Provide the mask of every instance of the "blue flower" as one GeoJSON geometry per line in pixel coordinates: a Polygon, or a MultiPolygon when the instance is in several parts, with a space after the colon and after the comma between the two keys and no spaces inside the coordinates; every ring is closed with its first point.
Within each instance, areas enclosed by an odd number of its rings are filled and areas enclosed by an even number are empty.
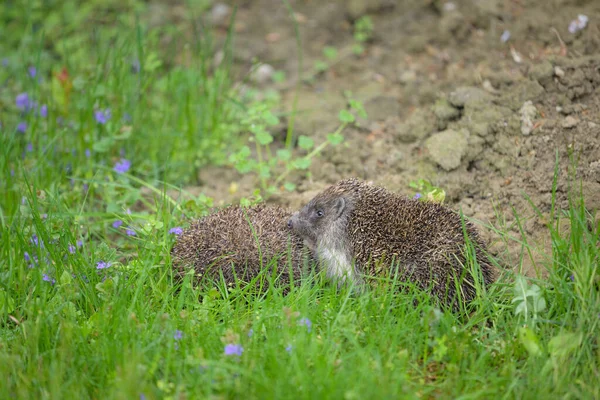
{"type": "Polygon", "coordinates": [[[21,110],[26,111],[30,109],[32,105],[32,102],[27,93],[21,93],[17,95],[15,99],[16,107],[21,110]]]}
{"type": "Polygon", "coordinates": [[[53,285],[55,284],[56,280],[48,275],[47,274],[43,274],[42,276],[42,280],[48,282],[49,282],[53,285]]]}
{"type": "Polygon", "coordinates": [[[111,263],[109,262],[99,261],[96,266],[96,269],[100,270],[109,268],[111,265],[111,263]]]}
{"type": "Polygon", "coordinates": [[[312,322],[307,318],[302,318],[298,321],[299,323],[299,325],[305,325],[307,328],[308,332],[311,332],[312,322]]]}
{"type": "Polygon", "coordinates": [[[88,159],[91,155],[91,153],[90,149],[86,149],[85,151],[85,155],[88,159]]]}
{"type": "Polygon", "coordinates": [[[183,229],[180,227],[173,227],[175,228],[171,228],[169,231],[170,234],[181,235],[183,233],[183,229]]]}
{"type": "Polygon", "coordinates": [[[291,352],[293,348],[294,347],[290,344],[289,343],[285,350],[289,353],[291,353],[291,352]]]}
{"type": "Polygon", "coordinates": [[[226,344],[224,348],[224,354],[228,356],[232,356],[233,355],[237,356],[241,356],[244,350],[242,346],[237,344],[226,344]]]}
{"type": "Polygon", "coordinates": [[[32,66],[31,65],[28,69],[28,74],[29,72],[30,77],[35,78],[37,74],[37,72],[36,67],[32,66]]]}
{"type": "Polygon", "coordinates": [[[68,251],[70,254],[74,254],[76,251],[76,247],[74,245],[70,244],[68,246],[68,251]]]}
{"type": "Polygon", "coordinates": [[[109,108],[108,108],[104,110],[96,110],[95,113],[95,118],[97,123],[104,124],[111,118],[111,112],[109,108]]]}
{"type": "Polygon", "coordinates": [[[181,340],[183,336],[183,332],[179,330],[175,330],[174,337],[174,338],[176,341],[181,340]]]}
{"type": "Polygon", "coordinates": [[[27,129],[27,123],[25,122],[20,122],[17,126],[17,131],[23,133],[25,133],[27,129]]]}
{"type": "Polygon", "coordinates": [[[113,169],[119,174],[125,173],[129,170],[131,166],[131,162],[129,160],[122,158],[121,160],[116,163],[113,169]]]}
{"type": "Polygon", "coordinates": [[[39,114],[42,118],[46,118],[48,113],[48,109],[47,105],[43,104],[39,109],[39,114]]]}
{"type": "Polygon", "coordinates": [[[126,235],[129,236],[136,236],[136,232],[130,227],[129,226],[126,230],[126,235]]]}
{"type": "Polygon", "coordinates": [[[123,223],[123,221],[121,220],[117,220],[113,222],[112,227],[116,229],[120,227],[123,223]]]}
{"type": "Polygon", "coordinates": [[[413,198],[417,200],[421,198],[422,198],[422,194],[420,193],[416,193],[414,197],[413,198]]]}
{"type": "Polygon", "coordinates": [[[26,151],[28,152],[32,152],[33,150],[33,145],[32,143],[28,143],[26,147],[26,151]]]}

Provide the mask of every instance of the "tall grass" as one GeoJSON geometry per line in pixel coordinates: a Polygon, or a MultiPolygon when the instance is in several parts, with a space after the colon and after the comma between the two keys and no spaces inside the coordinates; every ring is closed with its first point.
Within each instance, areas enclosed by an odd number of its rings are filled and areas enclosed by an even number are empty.
{"type": "MultiPolygon", "coordinates": [[[[175,204],[163,195],[151,200],[140,196],[140,181],[161,191],[160,179],[177,185],[194,181],[195,167],[219,161],[224,149],[241,144],[235,128],[239,112],[227,66],[215,68],[206,64],[212,52],[204,30],[186,40],[194,49],[188,66],[168,60],[169,51],[158,46],[158,36],[145,28],[144,20],[126,19],[107,28],[83,18],[68,36],[54,37],[73,52],[49,51],[42,32],[32,32],[37,14],[31,14],[20,41],[8,41],[2,51],[10,56],[8,66],[0,68],[2,132],[0,150],[0,385],[1,398],[345,398],[599,398],[599,292],[600,226],[580,195],[574,194],[568,210],[556,210],[547,227],[553,250],[545,264],[546,278],[525,279],[506,272],[500,282],[478,297],[475,311],[456,313],[438,309],[427,294],[414,289],[402,294],[387,285],[357,296],[347,289],[340,290],[319,280],[304,282],[285,296],[276,286],[261,296],[221,285],[211,289],[193,287],[188,278],[182,283],[173,281],[169,253],[184,206],[175,204]],[[15,97],[24,92],[38,105],[18,110],[15,97]],[[94,112],[112,111],[105,124],[94,112]],[[569,221],[569,231],[559,229],[559,220],[569,221]],[[40,115],[41,104],[49,105],[46,117],[40,115]],[[23,133],[16,128],[24,121],[28,125],[23,133]],[[36,77],[30,76],[29,67],[36,66],[36,77]]],[[[525,250],[535,251],[524,237],[519,238],[525,250]]]]}

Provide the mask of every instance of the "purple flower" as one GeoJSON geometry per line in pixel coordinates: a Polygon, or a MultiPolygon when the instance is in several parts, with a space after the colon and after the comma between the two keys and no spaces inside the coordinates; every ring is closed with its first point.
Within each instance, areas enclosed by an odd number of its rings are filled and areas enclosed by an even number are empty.
{"type": "Polygon", "coordinates": [[[129,226],[126,230],[126,235],[129,236],[136,236],[136,232],[131,228],[129,226]]]}
{"type": "Polygon", "coordinates": [[[293,348],[294,347],[290,344],[289,343],[285,350],[289,353],[291,353],[291,352],[293,348]]]}
{"type": "Polygon", "coordinates": [[[570,280],[572,281],[576,280],[574,278],[574,274],[573,274],[571,275],[570,276],[570,280]]]}
{"type": "Polygon", "coordinates": [[[176,341],[181,340],[183,336],[183,332],[179,330],[175,330],[174,337],[174,338],[176,341]]]}
{"type": "Polygon", "coordinates": [[[111,265],[111,263],[109,262],[99,261],[96,266],[96,269],[100,270],[109,268],[111,265]]]}
{"type": "Polygon", "coordinates": [[[226,344],[224,348],[224,354],[228,356],[234,355],[237,356],[241,356],[244,350],[242,346],[237,344],[226,344]]]}
{"type": "Polygon", "coordinates": [[[90,149],[86,149],[85,151],[85,155],[88,159],[91,155],[91,153],[90,149]]]}
{"type": "Polygon", "coordinates": [[[568,28],[569,32],[573,34],[585,28],[589,19],[586,15],[580,14],[579,14],[577,18],[577,19],[571,21],[568,28]]]}
{"type": "Polygon", "coordinates": [[[47,213],[44,213],[40,215],[41,219],[47,219],[48,215],[47,213]]]}
{"type": "Polygon", "coordinates": [[[21,93],[16,96],[15,101],[17,108],[21,110],[26,111],[32,106],[32,102],[29,97],[27,93],[21,93]]]}
{"type": "Polygon", "coordinates": [[[20,122],[17,126],[17,131],[23,133],[25,133],[27,129],[27,123],[25,122],[20,122]]]}
{"type": "Polygon", "coordinates": [[[30,77],[35,78],[37,74],[37,72],[36,67],[32,66],[31,65],[28,69],[28,74],[29,72],[30,77]]]}
{"type": "Polygon", "coordinates": [[[28,252],[25,251],[24,253],[24,257],[25,261],[30,262],[31,260],[31,258],[28,252]]]}
{"type": "Polygon", "coordinates": [[[312,323],[308,318],[304,317],[305,318],[301,318],[298,322],[299,322],[299,325],[305,325],[307,328],[308,332],[311,332],[312,323]]]}
{"type": "Polygon", "coordinates": [[[28,143],[26,147],[26,151],[28,152],[32,152],[33,151],[33,147],[32,143],[28,143]]]}
{"type": "Polygon", "coordinates": [[[83,245],[83,241],[81,240],[77,240],[76,243],[77,247],[82,247],[83,245]]]}
{"type": "Polygon", "coordinates": [[[95,112],[95,116],[96,122],[100,123],[101,124],[105,124],[109,120],[111,116],[111,112],[109,108],[108,108],[104,110],[96,110],[95,112]]]}
{"type": "Polygon", "coordinates": [[[43,241],[39,240],[39,239],[36,234],[33,234],[30,240],[30,243],[36,246],[44,247],[43,245],[43,241]]]}
{"type": "Polygon", "coordinates": [[[41,106],[39,110],[39,114],[42,118],[46,118],[48,113],[48,108],[45,104],[41,106]]]}
{"type": "Polygon", "coordinates": [[[421,198],[422,198],[422,194],[420,193],[416,193],[414,197],[413,198],[417,200],[421,198]]]}
{"type": "Polygon", "coordinates": [[[250,328],[247,334],[248,337],[252,337],[254,332],[252,328],[250,328]]]}
{"type": "Polygon", "coordinates": [[[55,284],[56,280],[48,275],[47,274],[43,274],[42,276],[42,280],[48,282],[49,282],[53,285],[55,284]]]}
{"type": "Polygon", "coordinates": [[[121,160],[116,163],[114,167],[114,171],[120,174],[127,172],[130,168],[132,163],[128,160],[123,158],[121,160]]]}
{"type": "Polygon", "coordinates": [[[120,227],[123,223],[123,221],[121,220],[117,220],[113,222],[112,227],[116,229],[120,227]]]}
{"type": "Polygon", "coordinates": [[[74,254],[76,251],[76,247],[74,245],[70,244],[68,246],[68,251],[70,254],[74,254]]]}
{"type": "Polygon", "coordinates": [[[175,228],[171,228],[169,231],[170,234],[181,235],[183,233],[183,229],[180,227],[173,227],[175,228]]]}

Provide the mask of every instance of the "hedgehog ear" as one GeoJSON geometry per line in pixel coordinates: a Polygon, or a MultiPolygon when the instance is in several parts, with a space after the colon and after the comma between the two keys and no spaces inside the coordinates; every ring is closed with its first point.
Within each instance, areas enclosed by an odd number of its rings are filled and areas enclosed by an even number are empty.
{"type": "Polygon", "coordinates": [[[339,197],[334,205],[333,209],[335,216],[335,218],[339,218],[346,207],[346,202],[344,198],[343,197],[339,197]]]}

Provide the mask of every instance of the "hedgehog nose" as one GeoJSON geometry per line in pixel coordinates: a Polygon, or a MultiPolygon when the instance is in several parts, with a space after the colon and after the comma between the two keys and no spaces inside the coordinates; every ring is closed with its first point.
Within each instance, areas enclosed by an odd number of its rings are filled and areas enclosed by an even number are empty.
{"type": "Polygon", "coordinates": [[[288,228],[292,229],[291,228],[293,227],[293,223],[291,218],[290,218],[287,223],[288,228]]]}

